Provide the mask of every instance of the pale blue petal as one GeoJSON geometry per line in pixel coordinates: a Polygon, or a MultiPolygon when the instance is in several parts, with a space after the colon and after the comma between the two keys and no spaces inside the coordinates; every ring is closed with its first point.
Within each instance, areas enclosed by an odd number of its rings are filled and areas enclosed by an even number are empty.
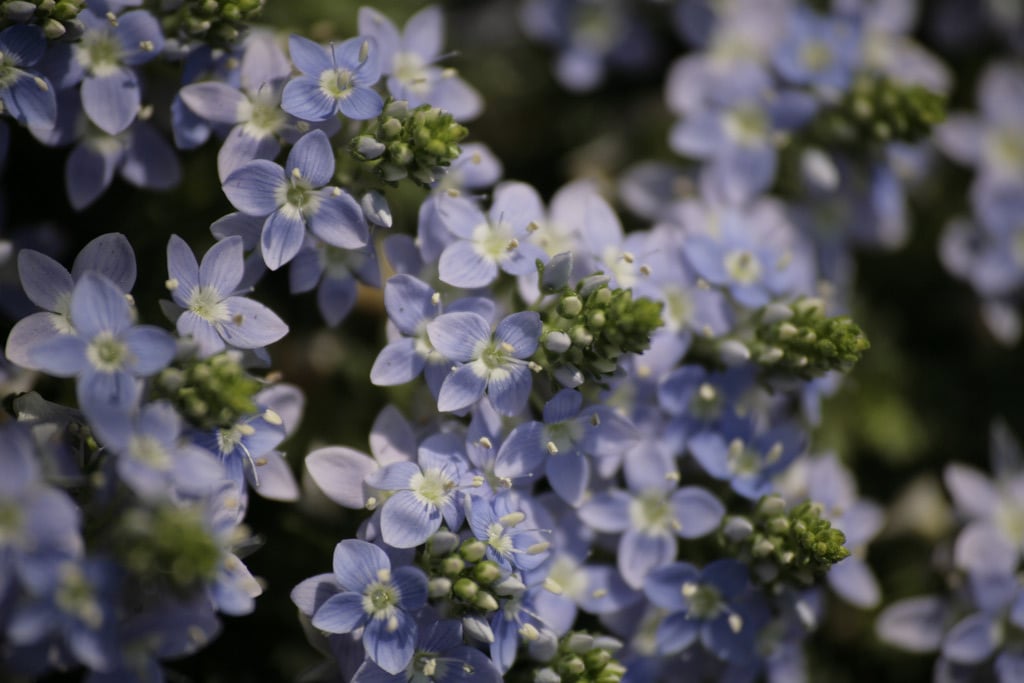
{"type": "Polygon", "coordinates": [[[586,457],[576,452],[552,455],[547,461],[546,476],[548,481],[555,493],[571,506],[578,507],[585,498],[590,486],[591,470],[590,463],[586,457]]]}
{"type": "Polygon", "coordinates": [[[305,616],[311,617],[316,611],[328,598],[337,593],[340,589],[336,582],[332,573],[324,573],[305,579],[293,588],[290,594],[291,600],[305,616]]]}
{"type": "Polygon", "coordinates": [[[881,592],[876,578],[868,565],[860,557],[850,556],[831,567],[826,577],[831,588],[844,600],[850,604],[863,609],[871,609],[877,606],[881,599],[881,592]]]}
{"type": "Polygon", "coordinates": [[[322,72],[334,68],[326,49],[317,43],[303,37],[294,34],[289,37],[289,53],[293,64],[302,72],[308,75],[318,77],[322,72]]]}
{"type": "Polygon", "coordinates": [[[408,490],[412,480],[421,473],[420,467],[415,463],[407,461],[397,461],[373,472],[366,480],[367,485],[385,491],[391,491],[408,490]]]}
{"type": "Polygon", "coordinates": [[[374,90],[367,87],[354,87],[346,98],[340,100],[338,106],[342,114],[353,120],[367,120],[378,116],[383,109],[383,98],[374,90]]]}
{"type": "Polygon", "coordinates": [[[251,216],[267,216],[280,206],[276,197],[279,188],[287,184],[283,168],[270,161],[259,159],[250,162],[234,171],[224,182],[223,190],[228,199],[236,209],[251,216]]]}
{"type": "Polygon", "coordinates": [[[318,79],[308,76],[300,76],[288,82],[284,87],[281,106],[284,111],[300,119],[312,122],[326,121],[337,113],[337,101],[325,92],[320,86],[318,79]]]}
{"type": "Polygon", "coordinates": [[[448,360],[458,362],[467,362],[478,357],[482,347],[491,341],[491,328],[486,319],[476,313],[466,312],[453,312],[440,315],[428,324],[427,331],[431,344],[448,360]]]}
{"type": "Polygon", "coordinates": [[[131,69],[117,67],[112,73],[101,76],[86,76],[81,85],[82,106],[89,119],[99,128],[112,136],[125,131],[134,120],[141,107],[141,97],[137,77],[131,69]]]}
{"type": "Polygon", "coordinates": [[[948,607],[942,598],[930,595],[901,600],[884,609],[876,621],[875,629],[879,639],[907,651],[917,653],[928,653],[937,650],[943,638],[948,607]]]}
{"type": "Polygon", "coordinates": [[[243,239],[238,236],[232,236],[218,241],[204,256],[199,271],[199,282],[204,286],[212,287],[222,298],[232,294],[236,291],[244,273],[243,239]]]}
{"type": "Polygon", "coordinates": [[[653,570],[666,565],[676,559],[677,543],[675,538],[668,534],[648,535],[633,529],[627,529],[620,540],[617,553],[617,565],[624,580],[631,587],[638,589],[643,587],[645,577],[653,570]]]}
{"type": "Polygon", "coordinates": [[[59,377],[72,377],[77,375],[89,365],[86,359],[86,342],[78,337],[67,335],[59,335],[26,350],[26,367],[43,370],[49,374],[59,377]]]}
{"type": "Polygon", "coordinates": [[[264,224],[261,236],[261,250],[265,263],[270,270],[276,270],[293,259],[301,247],[306,234],[305,222],[301,214],[286,207],[273,212],[267,219],[264,224]]]}
{"type": "Polygon", "coordinates": [[[251,161],[259,159],[273,161],[280,151],[280,144],[273,135],[267,135],[256,138],[250,135],[244,126],[235,126],[230,132],[218,151],[217,163],[218,167],[218,176],[222,183],[234,172],[251,161]]]}
{"type": "Polygon", "coordinates": [[[361,208],[354,198],[343,190],[336,193],[335,188],[325,188],[319,192],[321,201],[316,211],[310,218],[310,230],[319,238],[331,245],[347,249],[355,249],[366,245],[369,239],[368,227],[361,208]]]}
{"type": "Polygon", "coordinates": [[[417,610],[425,605],[428,597],[428,583],[427,578],[419,568],[410,566],[405,566],[394,569],[391,582],[399,590],[401,608],[411,612],[417,610]]]}
{"type": "Polygon", "coordinates": [[[689,603],[684,597],[681,589],[685,583],[698,583],[700,578],[700,571],[694,566],[686,562],[675,562],[651,572],[645,580],[643,588],[645,594],[654,606],[673,612],[681,611],[687,609],[689,603]]]}
{"type": "Polygon", "coordinates": [[[533,355],[536,350],[541,332],[543,327],[538,313],[531,311],[523,311],[508,316],[499,323],[494,334],[495,343],[508,344],[514,349],[508,353],[519,359],[526,359],[533,355]]]}
{"type": "Polygon", "coordinates": [[[368,585],[379,580],[378,573],[380,569],[390,569],[391,563],[384,551],[380,548],[370,543],[355,539],[348,539],[337,544],[333,558],[333,569],[338,582],[345,590],[361,592],[368,585]]]}
{"type": "Polygon", "coordinates": [[[326,496],[343,507],[360,510],[365,504],[364,479],[379,467],[375,461],[365,454],[345,447],[328,447],[312,451],[305,459],[306,468],[315,483],[326,496]]]}
{"type": "Polygon", "coordinates": [[[515,427],[502,444],[495,458],[494,471],[497,476],[514,478],[531,474],[538,474],[540,466],[549,455],[545,447],[545,438],[544,425],[538,422],[526,422],[515,427]]]}
{"type": "Polygon", "coordinates": [[[962,664],[977,664],[989,658],[1002,643],[1002,628],[993,614],[976,613],[966,617],[953,626],[944,639],[942,645],[942,654],[951,661],[962,664]]]}
{"type": "Polygon", "coordinates": [[[85,339],[90,339],[103,332],[119,332],[129,327],[132,322],[131,310],[124,294],[109,279],[95,272],[86,272],[76,284],[71,299],[70,316],[76,329],[85,339]]]}
{"type": "Polygon", "coordinates": [[[48,312],[42,312],[29,315],[16,323],[9,334],[4,351],[4,356],[14,364],[31,368],[36,366],[31,359],[33,349],[63,335],[59,332],[56,324],[64,317],[48,312]]]}
{"type": "Polygon", "coordinates": [[[628,493],[617,489],[607,491],[596,494],[578,510],[579,518],[589,527],[595,530],[607,533],[622,533],[630,526],[629,509],[631,498],[628,493]]]}
{"type": "Polygon", "coordinates": [[[18,254],[18,271],[22,286],[26,295],[35,304],[46,311],[57,311],[62,298],[67,300],[74,286],[71,274],[56,261],[42,253],[31,249],[22,249],[18,254]]]}
{"type": "Polygon", "coordinates": [[[528,224],[533,221],[543,221],[545,216],[543,202],[537,190],[525,183],[517,181],[506,181],[495,188],[493,203],[488,213],[493,223],[503,222],[511,225],[517,234],[525,231],[528,224]]]}
{"type": "Polygon", "coordinates": [[[325,277],[317,292],[317,305],[328,327],[336,327],[346,318],[353,308],[357,298],[358,290],[355,279],[351,277],[341,278],[325,277]]]}
{"type": "Polygon", "coordinates": [[[226,347],[222,337],[210,323],[193,312],[186,310],[177,318],[176,328],[181,336],[191,337],[196,344],[201,356],[206,357],[217,353],[226,347]]]}
{"type": "Polygon", "coordinates": [[[360,626],[368,617],[362,606],[362,595],[350,591],[332,596],[323,603],[313,616],[312,623],[317,629],[330,633],[348,633],[360,626]]]}
{"type": "Polygon", "coordinates": [[[284,456],[276,451],[271,451],[261,456],[257,461],[259,485],[254,487],[255,491],[263,497],[271,500],[287,502],[293,502],[299,499],[299,488],[289,465],[284,456]]]}
{"type": "Polygon", "coordinates": [[[483,395],[487,385],[487,380],[477,372],[471,364],[461,366],[449,373],[445,378],[440,390],[438,398],[438,411],[443,412],[456,412],[469,407],[476,403],[483,395]]]}
{"type": "Polygon", "coordinates": [[[413,548],[423,543],[441,527],[441,514],[438,508],[421,500],[412,491],[402,490],[389,497],[383,505],[381,513],[381,529],[383,541],[396,548],[413,548]]]}
{"type": "Polygon", "coordinates": [[[380,351],[370,371],[370,379],[373,384],[379,386],[394,386],[406,383],[413,380],[422,372],[425,361],[424,357],[416,351],[416,340],[411,338],[403,338],[387,345],[380,351]]]}
{"type": "Polygon", "coordinates": [[[169,238],[167,250],[167,261],[169,278],[177,281],[178,287],[171,292],[175,302],[182,306],[186,306],[186,299],[199,284],[199,265],[191,249],[183,239],[175,234],[169,238]]]}
{"type": "Polygon", "coordinates": [[[138,376],[149,376],[163,369],[173,360],[176,350],[175,340],[169,333],[155,326],[143,325],[129,328],[121,335],[121,339],[126,345],[134,356],[134,362],[130,368],[131,372],[138,376]]]}
{"type": "Polygon", "coordinates": [[[480,253],[474,244],[465,240],[459,240],[446,247],[439,259],[438,267],[440,280],[455,287],[470,288],[477,288],[486,286],[492,283],[498,275],[498,267],[494,260],[480,253]]]}
{"type": "Polygon", "coordinates": [[[69,201],[74,210],[82,210],[94,202],[109,186],[113,179],[114,173],[124,153],[123,147],[119,145],[99,150],[85,143],[80,143],[74,147],[68,157],[65,166],[65,183],[69,201]]]}
{"type": "Polygon", "coordinates": [[[285,167],[286,176],[291,178],[296,168],[303,178],[315,188],[321,187],[329,183],[334,173],[335,163],[333,150],[326,134],[321,130],[316,129],[306,134],[297,141],[288,155],[285,167]]]}
{"type": "Polygon", "coordinates": [[[165,190],[176,186],[181,181],[181,167],[176,153],[168,141],[146,122],[139,122],[132,128],[130,143],[127,148],[119,171],[122,178],[134,186],[146,189],[165,190]]]}
{"type": "Polygon", "coordinates": [[[397,610],[394,615],[398,623],[394,631],[389,628],[387,619],[372,619],[367,625],[363,634],[363,640],[367,656],[383,670],[392,674],[398,674],[404,671],[411,661],[415,651],[417,629],[414,620],[403,610],[397,610]]]}
{"type": "Polygon", "coordinates": [[[250,106],[249,99],[238,90],[224,83],[213,81],[207,81],[188,85],[181,89],[180,96],[189,109],[204,119],[217,123],[226,124],[234,124],[242,121],[242,115],[250,106]]]}
{"type": "Polygon", "coordinates": [[[390,73],[392,69],[392,62],[399,45],[400,36],[397,29],[387,16],[372,8],[363,6],[358,11],[358,35],[374,38],[380,55],[383,73],[390,73]]]}
{"type": "Polygon", "coordinates": [[[126,237],[119,233],[108,233],[91,240],[76,257],[71,270],[72,278],[78,279],[87,271],[94,270],[106,276],[125,293],[131,292],[137,275],[137,269],[134,251],[126,237]]]}
{"type": "Polygon", "coordinates": [[[392,277],[386,282],[384,289],[384,300],[385,308],[392,323],[405,335],[411,336],[418,333],[420,326],[438,314],[439,306],[432,301],[434,289],[411,275],[400,274],[392,277]]]}
{"type": "Polygon", "coordinates": [[[699,634],[699,627],[701,622],[689,619],[685,613],[677,613],[667,616],[658,626],[655,636],[656,646],[659,653],[667,655],[677,654],[688,648],[696,641],[699,634]]]}
{"type": "Polygon", "coordinates": [[[120,59],[125,65],[135,66],[143,64],[157,57],[164,48],[164,38],[162,29],[156,17],[146,10],[136,10],[120,14],[114,33],[125,49],[120,59]],[[142,49],[144,43],[152,44],[152,49],[142,49]]]}
{"type": "Polygon", "coordinates": [[[680,525],[676,532],[680,537],[690,539],[702,537],[717,529],[725,513],[725,508],[719,499],[704,488],[693,486],[680,488],[670,496],[670,502],[674,518],[680,525]]]}
{"type": "MultiPolygon", "coordinates": [[[[494,408],[500,415],[513,416],[519,413],[526,406],[532,386],[532,376],[531,371],[524,362],[516,361],[507,361],[501,367],[492,369],[487,380],[487,394],[494,408]]],[[[475,361],[466,367],[474,367],[478,370],[484,367],[482,361],[475,361]]]]}
{"type": "Polygon", "coordinates": [[[288,326],[271,310],[258,302],[242,297],[229,297],[224,302],[231,317],[229,321],[222,324],[220,332],[225,342],[237,348],[246,349],[262,348],[283,338],[288,332],[288,326]]]}

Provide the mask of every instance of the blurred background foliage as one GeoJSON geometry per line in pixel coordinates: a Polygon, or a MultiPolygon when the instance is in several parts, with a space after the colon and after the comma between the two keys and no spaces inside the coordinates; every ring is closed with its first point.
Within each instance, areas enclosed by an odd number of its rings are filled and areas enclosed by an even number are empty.
{"type": "MultiPolygon", "coordinates": [[[[945,463],[962,460],[986,469],[990,419],[1003,415],[1015,434],[1024,434],[1024,401],[1020,400],[1024,353],[995,343],[980,321],[975,294],[945,273],[938,260],[936,241],[945,220],[966,206],[967,173],[937,158],[928,182],[912,197],[913,233],[907,245],[893,252],[858,255],[853,316],[871,338],[872,348],[838,393],[826,401],[823,424],[814,435],[814,450],[833,450],[855,470],[862,494],[885,504],[892,513],[885,534],[871,546],[869,558],[888,601],[939,588],[930,560],[950,549],[939,542],[951,521],[939,475],[945,463]]],[[[598,179],[614,198],[614,178],[631,163],[643,158],[676,161],[665,143],[671,118],[663,103],[662,85],[669,62],[684,49],[665,20],[666,6],[640,2],[661,47],[656,67],[639,74],[612,74],[598,92],[578,96],[562,90],[551,77],[551,51],[526,40],[519,29],[514,0],[454,0],[446,3],[450,64],[485,95],[486,113],[470,125],[470,140],[486,142],[504,163],[506,177],[532,182],[546,198],[571,178],[586,176],[598,179]]],[[[20,200],[4,208],[6,232],[65,261],[94,236],[113,230],[129,235],[142,265],[135,295],[145,320],[161,319],[154,302],[163,295],[167,235],[180,234],[200,253],[213,243],[208,224],[231,210],[217,183],[214,145],[182,155],[184,183],[171,193],[138,192],[120,182],[85,212],[74,214],[64,199],[62,172],[66,150],[40,147],[20,128],[12,137],[11,160],[3,180],[7,195],[20,200]]],[[[200,654],[172,665],[184,680],[226,682],[294,680],[320,659],[307,643],[289,596],[292,586],[313,573],[330,571],[331,553],[339,539],[353,535],[358,518],[323,498],[306,478],[303,501],[291,506],[253,496],[248,522],[266,545],[246,559],[252,571],[266,583],[252,616],[225,619],[224,633],[200,654]]],[[[368,384],[368,371],[384,339],[384,316],[379,294],[365,292],[355,313],[337,330],[323,329],[312,294],[289,297],[285,270],[263,279],[258,296],[286,319],[293,332],[271,350],[285,381],[299,385],[308,397],[303,427],[284,447],[299,477],[306,452],[331,443],[366,450],[370,426],[381,406],[392,400],[413,415],[419,397],[403,386],[389,391],[368,384]]],[[[810,642],[811,681],[917,681],[930,679],[931,657],[908,655],[881,644],[873,635],[874,615],[832,600],[825,625],[810,642]]],[[[324,42],[355,35],[358,3],[343,0],[268,0],[263,23],[324,42]]],[[[946,59],[956,76],[951,109],[971,106],[976,72],[995,46],[980,37],[946,59]]],[[[422,190],[405,184],[392,199],[396,231],[413,232],[422,190]]],[[[400,24],[426,2],[390,0],[371,4],[400,24]]],[[[3,272],[5,308],[17,311],[16,273],[3,272]]],[[[174,91],[149,93],[158,113],[174,91]]],[[[933,47],[927,16],[917,39],[933,47]]],[[[619,205],[625,226],[643,225],[619,205]]],[[[169,85],[177,76],[165,65],[169,85]]]]}

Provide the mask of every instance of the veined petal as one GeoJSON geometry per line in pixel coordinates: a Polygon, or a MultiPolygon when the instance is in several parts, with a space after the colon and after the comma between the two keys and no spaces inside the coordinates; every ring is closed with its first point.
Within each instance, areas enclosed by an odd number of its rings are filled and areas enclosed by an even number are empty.
{"type": "Polygon", "coordinates": [[[125,293],[131,292],[137,275],[135,255],[130,243],[124,235],[119,233],[108,233],[91,240],[76,257],[71,270],[71,276],[77,280],[87,271],[96,271],[106,276],[125,293]]]}
{"type": "Polygon", "coordinates": [[[80,373],[87,366],[86,353],[86,342],[77,336],[65,335],[59,335],[26,350],[25,359],[25,366],[34,369],[38,369],[58,377],[73,377],[80,373]]]}
{"type": "Polygon", "coordinates": [[[395,462],[375,471],[367,477],[366,482],[369,486],[385,491],[399,491],[409,489],[414,478],[421,474],[420,468],[417,464],[407,461],[395,462]]]}
{"type": "Polygon", "coordinates": [[[141,96],[137,78],[133,70],[119,67],[112,72],[102,76],[90,75],[84,79],[81,86],[82,106],[91,121],[102,130],[111,135],[115,135],[127,129],[135,119],[141,107],[141,96]]]}
{"type": "Polygon", "coordinates": [[[198,287],[200,267],[191,249],[183,239],[176,235],[172,235],[169,240],[167,250],[167,257],[168,273],[170,280],[178,284],[171,292],[175,302],[182,306],[187,305],[187,297],[198,287]]]}
{"type": "Polygon", "coordinates": [[[220,332],[225,342],[237,348],[244,349],[262,348],[283,338],[288,332],[288,326],[271,310],[258,302],[242,297],[233,296],[223,300],[231,319],[221,325],[220,332]]]}
{"type": "Polygon", "coordinates": [[[289,53],[293,64],[303,73],[312,76],[317,76],[324,71],[332,69],[333,65],[326,49],[321,45],[303,37],[294,34],[289,37],[289,53]]]}
{"type": "Polygon", "coordinates": [[[313,626],[320,630],[330,633],[348,633],[360,626],[367,620],[368,616],[362,605],[362,595],[352,592],[344,592],[333,596],[326,600],[315,613],[312,620],[313,626]]]}
{"type": "Polygon", "coordinates": [[[402,338],[385,346],[378,355],[370,371],[370,381],[377,386],[394,386],[404,384],[416,378],[422,371],[426,359],[416,351],[416,340],[411,338],[402,338]]]}
{"type": "Polygon", "coordinates": [[[238,90],[224,83],[212,81],[189,84],[180,90],[181,97],[187,107],[202,118],[212,122],[224,124],[234,124],[247,120],[252,107],[248,98],[238,90]]]}
{"type": "Polygon", "coordinates": [[[316,212],[310,216],[310,230],[319,238],[331,245],[347,249],[355,249],[366,245],[369,239],[369,231],[362,211],[355,199],[347,193],[336,188],[325,188],[318,193],[321,200],[316,212]]]}
{"type": "Polygon", "coordinates": [[[86,272],[76,284],[71,299],[71,319],[77,331],[85,338],[91,338],[102,332],[119,332],[129,327],[132,321],[131,310],[123,292],[107,278],[95,272],[86,272]]]}
{"type": "Polygon", "coordinates": [[[402,490],[389,497],[382,506],[381,515],[381,531],[384,542],[396,548],[413,548],[423,543],[441,527],[441,514],[439,508],[417,497],[412,491],[402,490]]]}
{"type": "Polygon", "coordinates": [[[688,486],[679,489],[671,495],[670,502],[674,518],[680,525],[676,532],[680,537],[689,539],[701,537],[717,529],[725,512],[725,508],[719,499],[704,488],[695,486],[688,486]]]}
{"type": "Polygon", "coordinates": [[[341,112],[347,117],[354,120],[367,120],[378,116],[383,109],[383,99],[376,91],[368,87],[357,86],[352,89],[348,96],[338,101],[338,106],[341,112]]]}
{"type": "Polygon", "coordinates": [[[291,80],[285,85],[282,96],[281,106],[284,111],[302,120],[313,122],[326,121],[336,114],[338,107],[338,102],[324,90],[317,79],[311,76],[299,76],[291,80]]]}
{"type": "Polygon", "coordinates": [[[229,201],[241,212],[255,216],[267,216],[279,207],[277,196],[278,189],[287,183],[283,168],[270,161],[258,159],[246,164],[231,173],[224,182],[222,188],[229,201]]]}
{"type": "Polygon", "coordinates": [[[486,377],[480,375],[474,363],[457,367],[446,376],[440,390],[438,398],[438,411],[443,412],[455,412],[469,407],[476,403],[483,395],[487,385],[486,377]]]}
{"type": "Polygon", "coordinates": [[[17,322],[12,329],[7,339],[4,355],[11,362],[24,367],[34,367],[34,363],[30,360],[32,350],[52,339],[63,336],[56,326],[64,317],[50,312],[38,312],[30,315],[17,322]]]}
{"type": "Polygon", "coordinates": [[[53,87],[45,77],[25,74],[18,78],[2,93],[4,101],[13,117],[24,124],[44,129],[51,129],[56,124],[57,105],[55,92],[53,87]]]}
{"type": "Polygon", "coordinates": [[[700,631],[701,622],[689,619],[685,613],[680,612],[667,616],[658,626],[655,636],[656,646],[659,653],[669,655],[680,653],[689,647],[696,641],[700,631]]]}
{"type": "Polygon", "coordinates": [[[243,239],[239,236],[232,236],[218,241],[204,256],[199,273],[199,281],[203,286],[212,287],[221,297],[225,297],[235,292],[244,273],[243,239]]]}
{"type": "Polygon", "coordinates": [[[470,312],[453,312],[440,315],[428,324],[427,331],[431,343],[446,359],[457,362],[467,362],[478,357],[483,345],[490,343],[491,337],[491,329],[489,323],[480,315],[470,312]]]}
{"type": "Polygon", "coordinates": [[[334,173],[335,161],[333,150],[326,134],[322,130],[316,129],[305,134],[297,141],[288,155],[285,167],[286,176],[291,178],[296,170],[300,173],[302,178],[309,182],[312,187],[319,188],[329,183],[334,173]]]}
{"type": "Polygon", "coordinates": [[[196,343],[202,357],[207,357],[225,349],[225,343],[222,337],[210,322],[202,318],[190,310],[186,310],[177,318],[176,327],[180,336],[190,336],[196,343]]]}
{"type": "Polygon", "coordinates": [[[259,159],[271,161],[276,157],[280,150],[280,144],[273,135],[268,135],[257,137],[250,134],[244,126],[234,126],[218,151],[218,176],[222,183],[234,172],[251,161],[259,159]]]}
{"type": "Polygon", "coordinates": [[[162,29],[157,19],[150,12],[143,10],[136,10],[119,14],[115,34],[125,50],[121,59],[124,64],[135,66],[148,62],[160,54],[164,45],[164,38],[162,29]]]}
{"type": "Polygon", "coordinates": [[[370,7],[363,6],[358,10],[358,31],[360,35],[372,37],[376,40],[378,50],[380,54],[382,69],[383,73],[390,73],[392,69],[392,62],[399,45],[400,36],[396,27],[386,15],[370,7]]]}
{"type": "Polygon", "coordinates": [[[74,285],[71,275],[58,262],[42,253],[31,249],[22,249],[18,254],[18,273],[25,293],[31,301],[41,308],[48,311],[58,311],[62,301],[66,306],[74,285]]]}
{"type": "Polygon", "coordinates": [[[378,580],[378,572],[382,569],[390,569],[391,563],[384,551],[374,544],[356,539],[347,539],[337,544],[333,558],[333,566],[335,577],[343,588],[350,591],[361,591],[370,584],[378,580]]]}
{"type": "Polygon", "coordinates": [[[409,336],[416,334],[420,326],[437,314],[439,307],[432,299],[435,292],[432,287],[411,275],[400,274],[392,277],[386,282],[384,289],[384,302],[389,318],[402,333],[409,336]]]}
{"type": "Polygon", "coordinates": [[[261,250],[266,266],[272,270],[276,270],[293,259],[301,247],[306,234],[304,217],[300,213],[288,207],[284,207],[275,211],[269,216],[264,224],[261,236],[261,250]]]}
{"type": "Polygon", "coordinates": [[[541,332],[543,327],[538,313],[531,311],[522,311],[508,316],[499,323],[494,334],[495,343],[510,345],[513,350],[508,352],[514,357],[520,359],[526,359],[533,355],[537,348],[541,332]]]}
{"type": "Polygon", "coordinates": [[[374,460],[365,454],[345,447],[328,447],[314,450],[305,458],[305,465],[314,482],[327,497],[346,508],[361,509],[365,505],[364,480],[368,475],[377,470],[378,466],[374,460]]]}
{"type": "Polygon", "coordinates": [[[409,614],[403,610],[397,610],[394,615],[397,624],[389,624],[390,619],[371,619],[363,632],[363,640],[367,655],[378,666],[386,672],[397,675],[406,670],[415,652],[417,628],[415,622],[409,614]]]}
{"type": "Polygon", "coordinates": [[[466,240],[458,240],[445,248],[440,257],[438,264],[439,278],[444,282],[451,285],[468,289],[484,287],[493,283],[498,274],[498,267],[495,260],[479,252],[474,244],[466,240]]]}
{"type": "Polygon", "coordinates": [[[514,478],[532,473],[537,473],[544,460],[549,454],[545,448],[544,427],[542,423],[531,421],[516,426],[502,444],[496,456],[494,467],[494,471],[497,476],[514,478]]]}
{"type": "Polygon", "coordinates": [[[494,223],[501,222],[509,224],[517,234],[525,232],[527,225],[532,221],[540,221],[544,219],[544,210],[543,203],[537,190],[528,184],[517,181],[507,181],[502,183],[495,189],[493,202],[488,214],[494,223]]]}
{"type": "Polygon", "coordinates": [[[399,591],[401,608],[412,612],[426,605],[428,585],[427,578],[419,568],[411,566],[404,566],[393,570],[392,583],[399,591]]]}
{"type": "Polygon", "coordinates": [[[127,345],[133,356],[134,362],[129,369],[134,374],[138,376],[149,376],[166,367],[175,356],[176,347],[174,338],[164,330],[154,326],[146,325],[130,327],[121,336],[121,340],[127,345]]]}
{"type": "MultiPolygon", "coordinates": [[[[491,369],[487,381],[487,394],[496,411],[501,415],[510,416],[516,415],[526,406],[532,386],[532,378],[531,371],[524,362],[517,360],[509,360],[501,367],[491,369]]],[[[468,367],[483,365],[482,361],[473,361],[468,367]]]]}
{"type": "Polygon", "coordinates": [[[688,602],[684,597],[681,589],[685,583],[698,583],[701,572],[692,564],[685,562],[673,562],[673,563],[655,570],[648,575],[644,582],[643,590],[653,605],[672,612],[681,611],[687,608],[688,602]]]}

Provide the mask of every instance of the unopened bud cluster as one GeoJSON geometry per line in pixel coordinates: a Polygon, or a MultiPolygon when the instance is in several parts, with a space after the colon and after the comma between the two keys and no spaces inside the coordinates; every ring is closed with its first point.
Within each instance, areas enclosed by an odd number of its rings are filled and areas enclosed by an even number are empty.
{"type": "Polygon", "coordinates": [[[79,12],[85,8],[85,0],[0,0],[0,31],[18,23],[39,25],[48,39],[73,41],[81,37],[85,26],[78,18],[79,12]]]}
{"type": "Polygon", "coordinates": [[[262,9],[265,0],[172,0],[161,4],[160,16],[165,35],[170,38],[175,38],[185,43],[198,41],[208,44],[212,47],[229,47],[240,37],[248,22],[256,18],[262,9]]]}
{"type": "Polygon", "coordinates": [[[821,515],[821,507],[813,502],[805,502],[787,510],[784,499],[776,495],[762,497],[751,517],[735,516],[726,519],[720,533],[720,540],[727,551],[750,565],[754,575],[764,584],[780,582],[808,586],[823,577],[832,565],[849,556],[849,551],[844,545],[846,536],[821,515]]]}
{"type": "Polygon", "coordinates": [[[460,541],[458,535],[446,530],[441,530],[429,538],[419,559],[419,563],[429,576],[428,593],[431,600],[446,616],[461,617],[468,615],[483,616],[495,612],[499,607],[499,599],[520,592],[526,588],[518,581],[510,584],[505,574],[495,562],[485,559],[486,546],[482,541],[472,538],[460,541]]]}
{"type": "Polygon", "coordinates": [[[201,429],[207,430],[231,427],[240,418],[258,411],[253,397],[262,387],[261,382],[248,374],[240,364],[237,354],[228,352],[203,359],[188,360],[178,367],[167,368],[158,375],[154,384],[154,392],[158,397],[172,401],[190,423],[201,429]]]}
{"type": "Polygon", "coordinates": [[[407,177],[419,185],[428,186],[445,174],[447,166],[462,152],[459,143],[468,133],[467,129],[455,121],[452,115],[436,107],[426,104],[410,109],[408,101],[394,100],[387,103],[379,117],[370,123],[364,133],[354,138],[350,145],[350,152],[354,158],[371,166],[383,181],[394,184],[407,177]]]}
{"type": "Polygon", "coordinates": [[[580,631],[571,631],[560,639],[555,657],[542,668],[536,671],[534,678],[535,683],[618,683],[626,672],[626,668],[613,656],[622,646],[621,642],[608,636],[590,634],[580,631]]]}
{"type": "Polygon", "coordinates": [[[825,317],[823,301],[815,299],[801,299],[790,305],[773,303],[760,311],[754,339],[747,346],[753,359],[773,372],[783,372],[808,379],[820,376],[832,370],[849,371],[871,345],[860,327],[847,316],[825,317]]]}
{"type": "Polygon", "coordinates": [[[146,581],[168,582],[181,589],[214,580],[221,565],[222,549],[205,522],[201,508],[166,505],[155,509],[133,508],[121,517],[114,534],[117,554],[123,565],[136,576],[146,581]]]}
{"type": "Polygon", "coordinates": [[[946,115],[946,98],[917,85],[905,85],[880,75],[860,74],[851,88],[838,103],[822,112],[812,124],[811,137],[818,143],[861,146],[866,142],[885,143],[895,141],[914,142],[926,137],[935,126],[943,121],[946,115]]]}
{"type": "Polygon", "coordinates": [[[557,378],[571,378],[565,384],[578,385],[587,378],[597,381],[614,373],[618,367],[620,356],[626,353],[640,353],[650,347],[651,334],[663,324],[661,316],[663,304],[646,298],[634,299],[630,289],[610,287],[610,277],[599,273],[584,278],[571,288],[563,282],[552,282],[552,272],[569,272],[560,266],[560,254],[546,266],[540,266],[542,287],[546,292],[557,295],[548,309],[536,359],[541,366],[550,369],[557,378]],[[572,381],[574,375],[578,381],[572,381]]]}

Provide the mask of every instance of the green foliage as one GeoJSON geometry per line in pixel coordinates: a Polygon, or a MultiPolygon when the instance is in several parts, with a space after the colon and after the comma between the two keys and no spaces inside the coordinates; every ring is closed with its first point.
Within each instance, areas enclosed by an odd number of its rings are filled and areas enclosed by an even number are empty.
{"type": "Polygon", "coordinates": [[[80,38],[84,30],[84,26],[78,18],[78,14],[86,5],[85,0],[0,0],[0,30],[19,24],[33,24],[41,26],[47,39],[72,41],[80,38]]]}
{"type": "Polygon", "coordinates": [[[205,43],[213,47],[229,47],[239,38],[248,23],[259,15],[264,5],[264,0],[160,0],[154,12],[160,18],[164,33],[168,38],[177,39],[184,43],[196,41],[205,43]]]}
{"type": "Polygon", "coordinates": [[[751,566],[754,576],[765,584],[782,583],[809,586],[824,577],[830,567],[851,554],[845,546],[845,535],[822,516],[820,505],[807,501],[787,510],[785,502],[780,496],[772,495],[761,499],[750,517],[735,516],[726,520],[718,537],[725,550],[751,566]]]}
{"type": "Polygon", "coordinates": [[[227,352],[203,359],[186,360],[180,367],[167,368],[157,376],[153,386],[156,397],[170,400],[193,425],[201,429],[229,428],[238,422],[239,418],[256,413],[258,409],[253,397],[262,387],[261,382],[248,374],[240,364],[237,354],[227,352]]]}
{"type": "Polygon", "coordinates": [[[410,109],[407,101],[393,100],[387,103],[378,118],[370,122],[362,134],[352,139],[349,152],[357,160],[371,167],[383,181],[393,184],[405,178],[425,187],[429,186],[444,174],[447,166],[461,153],[459,142],[467,136],[468,130],[454,120],[451,114],[427,104],[410,109]]]}

